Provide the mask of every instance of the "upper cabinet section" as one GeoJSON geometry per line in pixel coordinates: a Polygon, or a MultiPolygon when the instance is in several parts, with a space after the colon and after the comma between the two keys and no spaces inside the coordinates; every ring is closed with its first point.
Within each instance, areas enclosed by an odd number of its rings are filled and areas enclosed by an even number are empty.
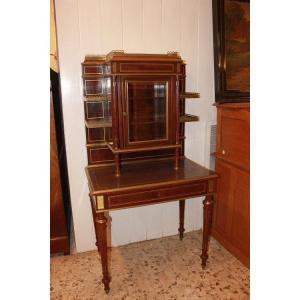
{"type": "Polygon", "coordinates": [[[175,157],[175,168],[177,168],[179,157],[184,154],[184,123],[198,120],[197,116],[185,114],[185,99],[199,98],[200,94],[185,92],[185,82],[186,78],[185,63],[177,52],[169,52],[165,54],[141,54],[125,53],[121,51],[112,51],[106,55],[86,56],[82,66],[83,90],[85,104],[85,120],[89,163],[98,163],[111,161],[113,154],[116,166],[116,176],[120,175],[120,162],[123,158],[130,159],[137,157],[139,152],[144,152],[143,157],[168,157],[173,153],[175,157]]]}

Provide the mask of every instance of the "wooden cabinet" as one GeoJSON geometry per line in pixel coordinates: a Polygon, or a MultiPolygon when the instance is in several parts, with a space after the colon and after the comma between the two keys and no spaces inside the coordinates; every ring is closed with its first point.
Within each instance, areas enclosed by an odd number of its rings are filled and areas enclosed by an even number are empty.
{"type": "Polygon", "coordinates": [[[199,94],[185,92],[185,64],[178,53],[173,52],[165,54],[132,54],[121,51],[113,51],[105,56],[86,56],[82,66],[85,107],[85,122],[87,134],[87,145],[89,165],[86,169],[95,229],[98,250],[101,257],[104,289],[108,293],[111,279],[108,266],[107,239],[107,228],[108,214],[110,210],[127,208],[161,203],[171,201],[179,201],[179,238],[183,239],[184,225],[185,199],[194,197],[205,196],[203,203],[202,267],[205,267],[208,256],[208,243],[212,221],[212,211],[216,189],[216,181],[218,176],[213,172],[184,157],[185,122],[198,121],[198,116],[185,114],[185,99],[190,98],[199,98],[199,94]]]}
{"type": "Polygon", "coordinates": [[[65,203],[63,185],[61,173],[57,141],[57,135],[54,112],[54,106],[53,102],[52,91],[51,90],[50,107],[50,253],[52,254],[56,253],[60,253],[69,254],[70,250],[69,240],[68,223],[66,207],[65,203]]]}
{"type": "Polygon", "coordinates": [[[200,98],[198,93],[186,93],[185,88],[185,64],[178,53],[172,52],[165,54],[132,54],[121,51],[112,51],[106,55],[86,56],[82,66],[83,87],[85,106],[86,141],[89,165],[101,165],[114,162],[116,169],[116,175],[120,177],[122,162],[137,159],[146,159],[174,157],[175,167],[178,168],[178,162],[180,157],[184,156],[185,122],[198,121],[198,117],[185,114],[185,98],[200,98]]]}
{"type": "Polygon", "coordinates": [[[250,105],[246,103],[238,104],[224,104],[217,105],[218,114],[217,125],[217,134],[216,171],[220,177],[218,181],[217,194],[217,199],[214,210],[213,229],[213,236],[226,248],[247,266],[249,267],[250,263],[250,105]]]}

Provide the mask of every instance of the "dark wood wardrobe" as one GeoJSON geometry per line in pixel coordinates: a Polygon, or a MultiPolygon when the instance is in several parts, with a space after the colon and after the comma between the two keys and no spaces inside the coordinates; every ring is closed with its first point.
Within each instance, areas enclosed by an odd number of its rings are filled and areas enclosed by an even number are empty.
{"type": "Polygon", "coordinates": [[[69,187],[66,156],[63,125],[63,119],[61,101],[59,83],[59,74],[50,69],[51,88],[50,95],[50,254],[58,253],[69,254],[70,252],[70,235],[71,213],[69,187]]]}

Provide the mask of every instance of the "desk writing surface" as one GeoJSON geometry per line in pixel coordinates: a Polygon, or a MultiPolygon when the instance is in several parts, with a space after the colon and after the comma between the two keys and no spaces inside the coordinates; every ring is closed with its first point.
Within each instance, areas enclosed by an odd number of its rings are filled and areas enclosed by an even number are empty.
{"type": "Polygon", "coordinates": [[[204,180],[216,178],[217,176],[214,172],[186,158],[181,158],[178,171],[174,169],[174,160],[172,159],[152,161],[134,162],[122,165],[121,174],[118,178],[115,175],[115,168],[113,165],[109,166],[89,167],[86,168],[87,176],[90,188],[91,194],[100,194],[106,192],[119,191],[129,188],[147,185],[160,185],[162,184],[187,182],[195,180],[204,180]]]}

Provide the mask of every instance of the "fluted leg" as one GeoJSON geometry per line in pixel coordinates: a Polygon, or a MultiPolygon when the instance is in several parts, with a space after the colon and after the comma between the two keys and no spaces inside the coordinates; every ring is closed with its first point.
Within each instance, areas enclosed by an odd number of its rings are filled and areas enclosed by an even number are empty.
{"type": "Polygon", "coordinates": [[[180,240],[184,239],[183,238],[184,230],[185,232],[184,226],[184,222],[185,206],[185,200],[180,200],[179,203],[179,228],[178,228],[180,240]]]}
{"type": "Polygon", "coordinates": [[[206,196],[205,200],[203,202],[203,231],[202,248],[202,252],[201,256],[202,262],[202,268],[205,268],[207,259],[208,259],[208,254],[209,238],[211,230],[212,223],[213,205],[213,197],[211,194],[210,196],[206,196]]]}
{"type": "Polygon", "coordinates": [[[89,195],[90,199],[91,206],[93,218],[94,227],[96,239],[96,241],[95,245],[98,247],[99,244],[98,239],[97,229],[96,222],[97,217],[96,214],[95,208],[93,203],[93,199],[92,199],[91,195],[89,195]]]}
{"type": "Polygon", "coordinates": [[[104,285],[105,292],[108,293],[110,289],[109,284],[111,280],[111,278],[109,274],[108,265],[107,243],[107,219],[105,216],[103,212],[97,214],[97,218],[95,222],[96,226],[97,242],[98,250],[101,257],[102,269],[103,277],[102,282],[104,285]]]}

